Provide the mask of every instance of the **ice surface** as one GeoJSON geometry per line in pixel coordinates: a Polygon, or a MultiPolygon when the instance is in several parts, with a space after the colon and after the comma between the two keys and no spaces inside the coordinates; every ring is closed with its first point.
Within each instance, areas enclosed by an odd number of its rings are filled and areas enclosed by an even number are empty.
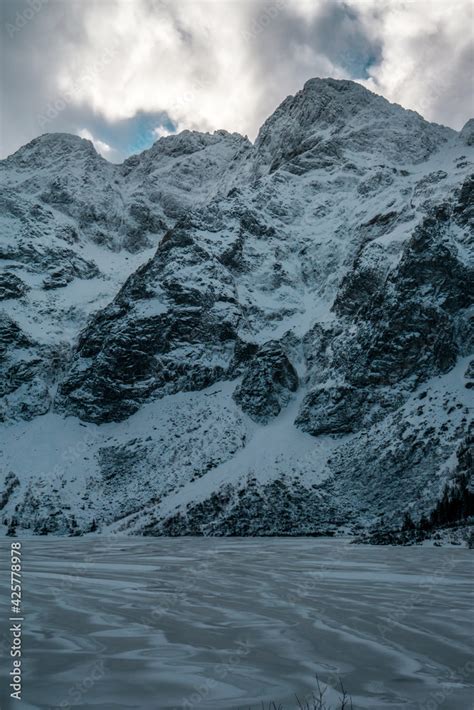
{"type": "MultiPolygon", "coordinates": [[[[296,708],[295,692],[302,700],[315,686],[315,675],[328,686],[327,704],[336,704],[338,677],[352,696],[354,708],[405,710],[435,707],[441,710],[459,710],[471,708],[472,554],[462,548],[406,548],[354,546],[344,539],[130,539],[90,537],[86,539],[24,540],[24,707],[33,710],[54,707],[157,710],[186,707],[201,710],[248,710],[272,699],[290,709],[296,708]]],[[[1,600],[6,600],[7,575],[1,574],[1,600]]]]}

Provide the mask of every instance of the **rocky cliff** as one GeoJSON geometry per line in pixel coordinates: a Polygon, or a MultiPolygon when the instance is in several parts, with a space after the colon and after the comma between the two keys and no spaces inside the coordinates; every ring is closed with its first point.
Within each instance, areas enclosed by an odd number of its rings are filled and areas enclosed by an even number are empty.
{"type": "Polygon", "coordinates": [[[75,535],[93,530],[142,534],[310,534],[399,524],[408,512],[415,521],[434,509],[446,484],[455,480],[459,454],[472,439],[472,423],[474,152],[472,119],[460,133],[431,123],[350,81],[313,79],[297,95],[288,97],[263,125],[254,145],[238,134],[185,132],[159,140],[152,148],[116,166],[99,157],[89,141],[63,134],[42,135],[0,164],[2,185],[0,366],[2,370],[0,447],[4,463],[5,491],[1,499],[4,528],[75,535]]]}

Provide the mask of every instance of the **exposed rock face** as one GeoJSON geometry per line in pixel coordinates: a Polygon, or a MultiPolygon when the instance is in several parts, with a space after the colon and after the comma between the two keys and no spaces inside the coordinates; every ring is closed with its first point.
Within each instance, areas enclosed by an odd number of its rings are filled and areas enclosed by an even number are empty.
{"type": "Polygon", "coordinates": [[[391,271],[380,264],[378,249],[375,255],[370,244],[355,260],[354,267],[344,278],[334,304],[335,311],[353,320],[355,327],[343,329],[325,346],[331,348],[334,357],[324,365],[334,371],[334,377],[347,383],[329,387],[319,386],[306,396],[296,424],[313,434],[351,432],[365,427],[382,413],[384,408],[401,401],[394,390],[387,391],[387,387],[398,385],[411,389],[429,377],[449,371],[472,338],[473,332],[468,310],[471,305],[474,291],[474,270],[463,259],[463,240],[456,240],[458,223],[464,219],[464,210],[458,211],[453,220],[453,208],[443,205],[434,214],[425,218],[407,241],[395,269],[391,271]]]}
{"type": "Polygon", "coordinates": [[[176,136],[168,136],[155,143],[151,148],[140,155],[127,159],[120,168],[121,175],[136,186],[133,193],[137,200],[130,208],[131,214],[136,217],[139,224],[143,225],[143,219],[156,221],[156,213],[162,211],[162,224],[171,225],[186,215],[190,208],[208,202],[220,192],[227,193],[233,185],[243,161],[252,150],[252,144],[237,133],[231,134],[225,131],[217,131],[213,134],[206,134],[193,131],[184,131],[176,136]]]}
{"type": "Polygon", "coordinates": [[[470,118],[466,123],[460,133],[460,138],[461,142],[468,146],[474,145],[474,119],[470,118]]]}
{"type": "Polygon", "coordinates": [[[358,529],[383,519],[397,525],[407,510],[415,518],[433,508],[446,481],[455,475],[456,450],[469,438],[474,330],[472,322],[474,194],[472,121],[460,133],[430,123],[351,82],[316,79],[284,101],[262,127],[255,145],[237,134],[187,132],[165,138],[117,167],[99,157],[90,142],[63,134],[41,136],[0,164],[3,185],[1,230],[0,415],[5,430],[0,445],[10,477],[3,518],[38,533],[75,534],[97,528],[144,534],[316,534],[343,525],[358,529]]]}
{"type": "Polygon", "coordinates": [[[8,349],[2,344],[2,352],[0,356],[0,366],[2,373],[2,382],[0,386],[0,395],[2,399],[0,410],[0,421],[5,421],[11,418],[18,418],[29,420],[48,411],[51,404],[50,394],[43,377],[44,365],[41,355],[46,354],[29,347],[30,344],[23,340],[24,335],[4,327],[0,327],[2,342],[6,336],[9,340],[8,349]]]}
{"type": "Polygon", "coordinates": [[[323,492],[304,487],[297,483],[287,484],[279,480],[259,487],[255,479],[245,481],[245,487],[237,489],[231,486],[227,486],[213,494],[203,502],[188,505],[186,511],[180,512],[161,521],[151,521],[143,530],[143,535],[182,535],[184,531],[192,535],[271,536],[311,535],[317,527],[321,534],[331,534],[342,521],[327,491],[323,492]]]}
{"type": "Polygon", "coordinates": [[[0,300],[20,298],[27,292],[28,288],[21,279],[16,274],[6,271],[5,271],[0,274],[0,300]]]}
{"type": "Polygon", "coordinates": [[[296,422],[303,430],[315,436],[322,434],[344,434],[354,432],[368,425],[374,406],[378,400],[370,390],[362,388],[356,388],[350,385],[339,385],[314,389],[306,396],[296,422]]]}
{"type": "Polygon", "coordinates": [[[451,130],[433,124],[429,125],[417,114],[390,103],[380,96],[376,96],[353,82],[328,79],[310,79],[296,96],[289,96],[264,124],[260,130],[256,145],[265,162],[269,162],[271,170],[275,170],[284,162],[290,162],[292,166],[304,170],[308,167],[308,158],[322,167],[329,167],[336,163],[342,163],[345,152],[364,152],[391,160],[395,163],[414,162],[426,159],[443,141],[448,139],[451,130]]]}
{"type": "Polygon", "coordinates": [[[288,402],[292,393],[298,388],[298,375],[279,343],[270,341],[259,348],[245,370],[242,382],[236,389],[234,393],[234,399],[241,406],[242,410],[255,420],[264,423],[279,414],[281,410],[288,402]]]}
{"type": "Polygon", "coordinates": [[[9,350],[28,348],[32,341],[24,334],[18,324],[9,317],[6,313],[2,313],[2,317],[0,323],[0,353],[4,358],[9,350]]]}
{"type": "Polygon", "coordinates": [[[157,390],[164,394],[204,388],[223,377],[232,360],[240,311],[232,279],[217,259],[196,243],[184,229],[177,228],[163,239],[154,257],[130,277],[111,305],[97,315],[81,335],[70,372],[61,384],[59,406],[80,415],[83,419],[98,422],[120,420],[132,414],[148,396],[157,390]]]}

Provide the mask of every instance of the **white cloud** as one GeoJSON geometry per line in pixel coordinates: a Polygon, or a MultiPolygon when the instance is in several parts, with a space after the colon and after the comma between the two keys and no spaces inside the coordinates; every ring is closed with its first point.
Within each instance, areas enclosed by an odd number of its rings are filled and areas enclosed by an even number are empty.
{"type": "Polygon", "coordinates": [[[468,63],[460,67],[463,51],[470,40],[467,21],[472,10],[471,0],[418,0],[414,1],[394,0],[320,0],[289,2],[278,0],[268,4],[231,0],[224,2],[181,1],[173,4],[158,0],[116,0],[116,2],[85,2],[83,23],[86,36],[80,51],[64,63],[58,85],[63,92],[71,92],[78,104],[85,104],[111,121],[132,117],[138,112],[166,111],[173,121],[183,127],[210,130],[221,127],[255,136],[258,126],[286,94],[296,91],[310,76],[350,77],[351,58],[355,65],[361,58],[349,56],[371,42],[381,46],[381,61],[368,68],[369,78],[362,82],[392,100],[417,110],[432,120],[443,120],[460,128],[467,116],[469,97],[468,76],[464,100],[458,101],[459,107],[443,106],[443,97],[453,95],[453,84],[459,90],[459,71],[468,72],[468,63]],[[337,48],[331,52],[331,41],[337,48]],[[358,31],[357,43],[352,39],[358,31]]]}
{"type": "Polygon", "coordinates": [[[258,92],[249,74],[251,67],[250,48],[241,40],[246,24],[241,4],[236,2],[213,3],[182,2],[170,9],[163,3],[151,3],[144,0],[119,0],[111,13],[110,3],[87,3],[84,12],[85,41],[80,51],[65,61],[58,82],[58,91],[70,95],[79,104],[86,104],[112,121],[130,118],[140,110],[144,112],[167,111],[174,123],[181,123],[190,128],[212,129],[217,126],[233,124],[236,130],[243,130],[252,122],[258,92]]]}
{"type": "Polygon", "coordinates": [[[470,0],[409,0],[352,0],[364,18],[366,26],[383,38],[383,61],[372,69],[370,79],[363,83],[369,88],[383,95],[390,100],[417,111],[429,120],[445,123],[459,130],[474,112],[473,45],[474,23],[474,6],[470,0]]]}
{"type": "Polygon", "coordinates": [[[269,72],[259,56],[259,49],[264,47],[271,57],[271,33],[285,31],[285,19],[293,8],[284,0],[276,0],[268,4],[232,0],[221,2],[184,0],[173,5],[151,0],[116,0],[113,13],[109,3],[86,3],[84,13],[85,40],[79,52],[75,49],[69,58],[63,58],[61,74],[58,78],[58,91],[69,96],[79,105],[87,105],[110,121],[122,120],[134,116],[138,111],[147,112],[166,111],[175,125],[191,129],[208,130],[225,127],[254,137],[263,120],[287,94],[298,89],[307,78],[316,75],[347,76],[314,47],[291,42],[290,36],[288,49],[279,48],[269,72]]]}
{"type": "Polygon", "coordinates": [[[80,129],[77,133],[80,137],[91,141],[93,144],[96,150],[109,160],[114,157],[115,150],[107,143],[102,141],[95,138],[88,129],[80,129]]]}
{"type": "Polygon", "coordinates": [[[158,139],[164,137],[166,137],[175,133],[179,132],[179,128],[177,131],[172,131],[162,126],[159,126],[153,129],[153,133],[157,140],[158,139]]]}
{"type": "MultiPolygon", "coordinates": [[[[178,129],[214,130],[220,128],[247,134],[252,140],[263,121],[289,93],[295,93],[311,76],[353,78],[393,101],[420,112],[427,118],[459,128],[473,114],[472,53],[473,4],[471,0],[263,0],[85,0],[79,3],[50,0],[23,31],[3,44],[1,78],[10,101],[3,103],[2,151],[10,151],[43,131],[36,120],[51,104],[64,107],[54,112],[46,130],[69,130],[82,125],[108,142],[93,140],[101,153],[110,158],[116,147],[116,157],[137,142],[131,137],[121,144],[113,129],[125,120],[137,120],[137,132],[143,132],[142,116],[167,115],[178,129]]],[[[2,0],[13,17],[21,0],[2,0]]],[[[166,120],[160,129],[170,130],[166,120]]]]}

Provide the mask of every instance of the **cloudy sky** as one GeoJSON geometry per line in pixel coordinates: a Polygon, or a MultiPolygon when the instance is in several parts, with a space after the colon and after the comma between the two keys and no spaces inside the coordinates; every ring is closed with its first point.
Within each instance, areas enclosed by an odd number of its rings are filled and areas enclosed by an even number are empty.
{"type": "Polygon", "coordinates": [[[4,157],[34,137],[45,132],[66,131],[90,138],[105,157],[115,162],[150,146],[158,137],[187,128],[210,131],[221,128],[246,134],[253,140],[262,122],[288,94],[295,93],[309,77],[351,78],[434,121],[459,129],[473,113],[473,0],[16,0],[1,0],[1,94],[0,157],[4,157]]]}

